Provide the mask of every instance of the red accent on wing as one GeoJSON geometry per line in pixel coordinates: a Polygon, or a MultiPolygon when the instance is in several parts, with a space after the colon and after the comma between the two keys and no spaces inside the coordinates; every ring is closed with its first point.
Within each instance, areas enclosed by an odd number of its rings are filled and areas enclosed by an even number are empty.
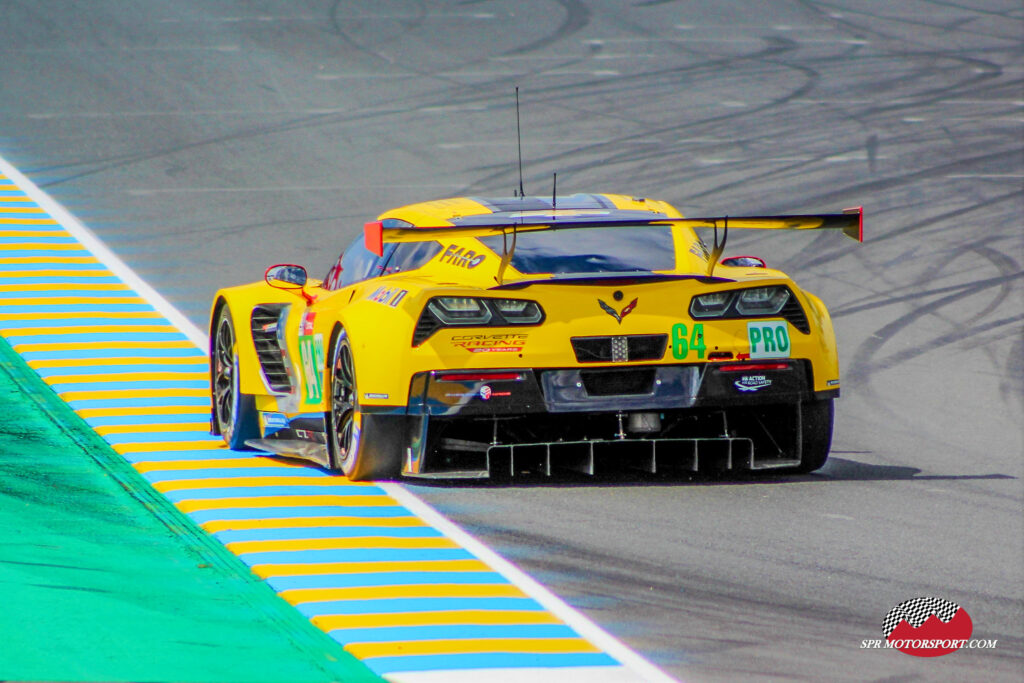
{"type": "Polygon", "coordinates": [[[383,226],[381,221],[369,222],[364,224],[364,241],[367,249],[378,256],[383,256],[383,226]]]}
{"type": "Polygon", "coordinates": [[[863,206],[844,209],[843,212],[845,214],[858,213],[858,241],[863,243],[863,221],[864,215],[863,206]]]}

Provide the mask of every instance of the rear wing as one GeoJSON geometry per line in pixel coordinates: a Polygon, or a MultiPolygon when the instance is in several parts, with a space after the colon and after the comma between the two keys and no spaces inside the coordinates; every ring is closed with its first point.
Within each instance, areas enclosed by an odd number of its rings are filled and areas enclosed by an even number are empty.
{"type": "Polygon", "coordinates": [[[368,250],[380,256],[385,242],[414,242],[497,235],[512,237],[506,246],[498,276],[499,285],[515,250],[515,233],[539,230],[621,227],[628,226],[678,225],[715,230],[714,247],[709,261],[708,276],[712,275],[714,268],[724,250],[729,228],[781,230],[839,230],[849,238],[863,242],[863,206],[844,210],[840,213],[797,215],[673,218],[663,214],[645,211],[574,211],[570,212],[538,211],[520,212],[514,216],[504,215],[499,222],[494,214],[460,217],[454,225],[431,227],[419,227],[402,220],[386,219],[365,223],[364,240],[368,250]],[[718,228],[723,230],[722,241],[718,240],[718,228]]]}
{"type": "Polygon", "coordinates": [[[676,219],[672,222],[699,228],[720,228],[803,230],[841,230],[845,236],[863,243],[863,207],[854,207],[835,214],[759,216],[750,216],[676,219]]]}

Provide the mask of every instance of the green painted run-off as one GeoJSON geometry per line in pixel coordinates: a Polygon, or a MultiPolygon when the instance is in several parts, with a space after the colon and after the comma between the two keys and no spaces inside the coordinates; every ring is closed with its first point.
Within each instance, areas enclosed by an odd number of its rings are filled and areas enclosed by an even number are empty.
{"type": "Polygon", "coordinates": [[[260,581],[239,560],[180,513],[92,431],[9,347],[0,339],[0,680],[55,681],[307,682],[380,680],[260,581]]]}

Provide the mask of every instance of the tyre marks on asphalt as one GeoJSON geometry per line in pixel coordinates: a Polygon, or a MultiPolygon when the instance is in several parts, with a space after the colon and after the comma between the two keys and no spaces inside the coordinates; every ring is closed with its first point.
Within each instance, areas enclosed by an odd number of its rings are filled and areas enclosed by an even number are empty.
{"type": "Polygon", "coordinates": [[[195,337],[178,327],[36,202],[47,198],[0,160],[0,233],[0,332],[22,357],[110,446],[185,514],[220,541],[291,605],[379,674],[394,680],[482,680],[650,680],[665,676],[569,609],[551,609],[554,597],[513,580],[451,533],[399,501],[401,490],[382,485],[352,482],[315,467],[230,449],[208,433],[209,404],[207,360],[195,337]],[[608,652],[608,642],[621,650],[614,659],[608,652]],[[32,195],[15,185],[12,174],[32,195]]]}

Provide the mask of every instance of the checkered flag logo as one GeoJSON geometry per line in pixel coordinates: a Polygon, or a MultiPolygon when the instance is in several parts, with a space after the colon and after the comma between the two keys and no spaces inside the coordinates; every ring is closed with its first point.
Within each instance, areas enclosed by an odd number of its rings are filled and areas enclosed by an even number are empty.
{"type": "Polygon", "coordinates": [[[892,609],[883,620],[883,635],[887,638],[904,619],[914,628],[920,627],[933,614],[944,623],[948,624],[960,609],[958,604],[944,599],[928,597],[919,597],[902,602],[892,609]]]}

